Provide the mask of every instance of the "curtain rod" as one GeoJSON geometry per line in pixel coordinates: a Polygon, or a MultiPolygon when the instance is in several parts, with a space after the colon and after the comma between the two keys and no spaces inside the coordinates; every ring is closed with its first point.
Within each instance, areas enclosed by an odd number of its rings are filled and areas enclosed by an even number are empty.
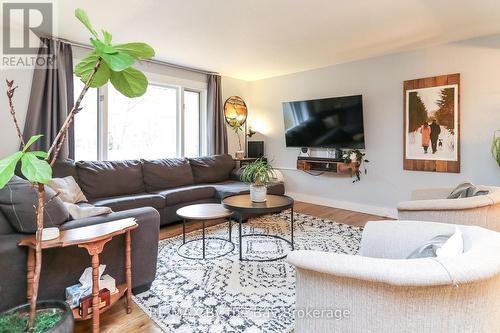
{"type": "MultiPolygon", "coordinates": [[[[165,66],[178,69],[184,70],[207,75],[210,74],[219,75],[219,73],[191,67],[180,65],[159,60],[155,59],[147,59],[145,60],[141,60],[142,62],[146,62],[165,66]]],[[[66,39],[57,37],[46,37],[52,39],[61,41],[77,47],[88,49],[92,49],[92,47],[91,46],[86,44],[80,43],[66,39]]]]}

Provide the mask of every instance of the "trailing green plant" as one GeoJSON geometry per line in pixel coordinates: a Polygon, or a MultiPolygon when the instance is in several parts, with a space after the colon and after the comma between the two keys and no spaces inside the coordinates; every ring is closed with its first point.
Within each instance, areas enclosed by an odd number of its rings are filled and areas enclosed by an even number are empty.
{"type": "Polygon", "coordinates": [[[343,159],[345,164],[358,163],[359,167],[355,169],[355,170],[354,174],[356,178],[353,181],[353,183],[357,182],[361,180],[361,172],[360,170],[362,166],[365,174],[367,174],[366,163],[369,163],[369,160],[365,159],[366,154],[357,149],[351,149],[353,150],[349,150],[343,154],[343,159]]]}
{"type": "Polygon", "coordinates": [[[239,148],[240,152],[242,149],[240,133],[241,132],[243,131],[243,127],[241,123],[236,119],[231,119],[229,122],[229,124],[231,128],[235,133],[238,139],[239,148]]]}
{"type": "Polygon", "coordinates": [[[36,220],[37,228],[36,237],[35,260],[36,264],[34,273],[32,297],[30,301],[30,314],[27,326],[27,330],[31,331],[35,322],[36,305],[41,267],[41,237],[44,221],[45,193],[45,186],[52,177],[52,168],[66,139],[68,130],[76,114],[81,111],[80,105],[89,88],[98,88],[109,82],[123,95],[129,97],[140,97],[147,91],[148,80],[142,72],[132,67],[138,60],[152,58],[155,53],[153,48],[145,43],[137,42],[122,44],[112,44],[112,34],[102,29],[102,38],[94,29],[86,13],[81,9],[76,9],[75,16],[91,33],[90,41],[94,49],[75,67],[75,73],[85,85],[47,152],[43,151],[30,151],[30,147],[43,135],[35,135],[25,142],[17,120],[13,100],[16,88],[13,81],[7,81],[7,94],[10,111],[22,148],[21,150],[0,160],[0,190],[13,178],[17,164],[21,163],[21,174],[37,188],[36,220]]]}
{"type": "Polygon", "coordinates": [[[500,130],[496,130],[498,131],[495,131],[493,137],[493,141],[492,145],[491,150],[493,156],[497,162],[500,167],[500,135],[497,135],[497,133],[500,133],[500,130]]]}
{"type": "Polygon", "coordinates": [[[262,158],[260,158],[255,161],[247,165],[244,169],[241,175],[241,180],[244,182],[253,184],[257,186],[263,186],[269,184],[271,181],[271,179],[276,177],[274,169],[269,163],[262,158]]]}

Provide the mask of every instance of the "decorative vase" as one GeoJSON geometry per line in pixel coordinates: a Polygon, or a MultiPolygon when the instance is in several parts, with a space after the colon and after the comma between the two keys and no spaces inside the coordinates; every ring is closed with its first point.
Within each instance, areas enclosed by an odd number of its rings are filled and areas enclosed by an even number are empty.
{"type": "Polygon", "coordinates": [[[245,152],[242,150],[238,150],[240,151],[236,151],[235,156],[236,159],[244,159],[245,155],[245,152]]]}
{"type": "Polygon", "coordinates": [[[265,202],[267,199],[267,187],[264,185],[257,185],[251,184],[250,187],[250,193],[251,201],[254,202],[265,202]]]}

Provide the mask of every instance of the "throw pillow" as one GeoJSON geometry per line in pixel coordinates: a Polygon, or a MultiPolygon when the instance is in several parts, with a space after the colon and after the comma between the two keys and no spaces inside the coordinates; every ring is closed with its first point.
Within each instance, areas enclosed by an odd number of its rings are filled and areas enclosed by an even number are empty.
{"type": "Polygon", "coordinates": [[[86,202],[88,201],[80,187],[72,176],[68,176],[63,178],[54,178],[49,182],[48,186],[52,189],[57,193],[59,193],[59,197],[63,202],[68,203],[73,203],[73,204],[81,202],[86,202]]]}
{"type": "Polygon", "coordinates": [[[407,257],[407,259],[427,258],[432,257],[449,257],[458,255],[463,253],[463,240],[461,231],[457,228],[454,234],[450,236],[448,235],[440,235],[436,236],[419,247],[412,252],[407,257]]]}
{"type": "MultiPolygon", "coordinates": [[[[28,181],[16,176],[14,176],[0,192],[0,209],[15,230],[21,233],[36,233],[36,212],[35,208],[37,201],[37,189],[28,181]]],[[[46,186],[45,194],[44,227],[57,227],[69,220],[69,214],[62,201],[51,188],[46,186]]]]}
{"type": "Polygon", "coordinates": [[[455,232],[441,247],[436,250],[436,255],[441,258],[450,257],[456,256],[463,253],[463,238],[462,233],[460,229],[456,228],[455,232]]]}
{"type": "Polygon", "coordinates": [[[489,193],[489,191],[487,190],[483,190],[476,186],[468,182],[465,182],[460,184],[448,195],[447,199],[451,199],[464,198],[476,196],[481,195],[485,195],[489,193]]]}
{"type": "Polygon", "coordinates": [[[433,238],[422,245],[416,249],[407,256],[407,259],[414,259],[421,258],[436,257],[436,250],[445,244],[445,242],[451,237],[444,235],[438,235],[433,238]]]}

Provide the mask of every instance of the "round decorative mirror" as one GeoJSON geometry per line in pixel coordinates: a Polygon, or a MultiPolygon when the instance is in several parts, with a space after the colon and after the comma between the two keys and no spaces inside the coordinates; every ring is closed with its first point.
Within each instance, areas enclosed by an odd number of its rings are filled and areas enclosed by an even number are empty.
{"type": "Polygon", "coordinates": [[[244,101],[241,97],[237,96],[231,96],[225,101],[224,106],[224,115],[226,122],[233,127],[236,121],[241,127],[246,121],[247,117],[247,107],[244,101]]]}

